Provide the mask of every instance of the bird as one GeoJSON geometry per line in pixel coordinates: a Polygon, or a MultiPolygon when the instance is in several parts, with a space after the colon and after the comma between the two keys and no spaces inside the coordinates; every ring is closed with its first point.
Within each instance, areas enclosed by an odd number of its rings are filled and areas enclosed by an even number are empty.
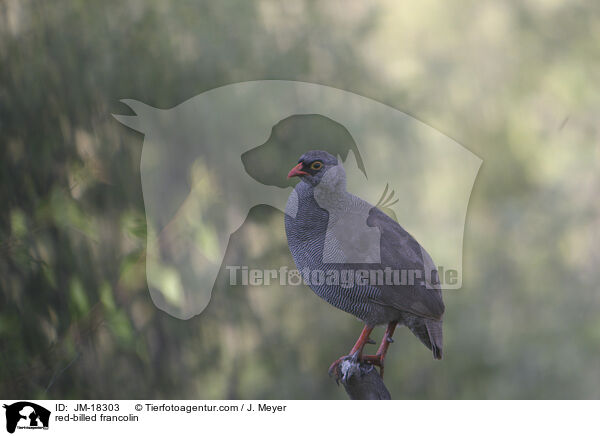
{"type": "Polygon", "coordinates": [[[347,356],[340,357],[329,367],[329,375],[339,375],[339,365],[344,358],[351,356],[363,362],[378,366],[383,377],[385,358],[397,325],[404,325],[432,352],[434,359],[442,359],[443,340],[442,325],[445,308],[436,268],[430,255],[397,221],[378,207],[346,191],[346,171],[336,157],[322,150],[312,150],[303,154],[288,174],[288,179],[295,177],[300,179],[289,196],[284,217],[288,246],[296,266],[311,289],[320,297],[335,307],[353,315],[364,323],[363,331],[347,356]],[[386,330],[375,355],[364,355],[364,345],[375,343],[370,337],[374,327],[385,324],[386,330]],[[364,280],[345,283],[334,279],[350,271],[362,271],[362,276],[375,270],[376,280],[364,280]],[[415,280],[396,280],[402,271],[413,272],[415,280]],[[324,271],[331,280],[314,279],[314,271],[324,271]],[[382,277],[381,271],[386,271],[386,277],[382,277]]]}

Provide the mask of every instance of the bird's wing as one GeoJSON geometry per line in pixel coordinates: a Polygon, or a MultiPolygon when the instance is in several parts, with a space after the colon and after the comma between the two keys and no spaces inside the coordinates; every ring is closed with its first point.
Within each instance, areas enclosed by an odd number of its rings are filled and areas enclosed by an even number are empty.
{"type": "Polygon", "coordinates": [[[440,286],[430,282],[433,273],[437,275],[432,259],[414,238],[395,221],[375,207],[370,210],[367,225],[378,228],[381,233],[380,251],[381,261],[381,266],[385,268],[389,267],[393,270],[407,270],[407,275],[416,272],[421,276],[414,279],[414,284],[386,284],[377,286],[382,291],[377,303],[391,306],[399,310],[404,311],[423,317],[437,320],[441,319],[445,309],[442,298],[440,286]]]}

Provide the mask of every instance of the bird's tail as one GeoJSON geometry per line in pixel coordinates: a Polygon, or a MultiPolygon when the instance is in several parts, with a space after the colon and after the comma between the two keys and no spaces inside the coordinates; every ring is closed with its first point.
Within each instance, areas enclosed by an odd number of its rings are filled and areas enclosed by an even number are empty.
{"type": "Polygon", "coordinates": [[[412,317],[407,320],[406,325],[421,341],[424,344],[432,351],[434,358],[439,360],[442,359],[443,340],[442,327],[442,321],[416,317],[412,317]]]}
{"type": "Polygon", "coordinates": [[[442,321],[426,320],[425,322],[429,336],[430,346],[429,348],[432,350],[434,358],[440,360],[442,359],[443,340],[442,325],[442,321]]]}

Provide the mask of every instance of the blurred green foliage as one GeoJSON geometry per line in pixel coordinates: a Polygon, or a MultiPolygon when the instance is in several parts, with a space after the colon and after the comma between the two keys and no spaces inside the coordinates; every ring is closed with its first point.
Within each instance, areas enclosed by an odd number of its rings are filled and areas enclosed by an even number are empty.
{"type": "MultiPolygon", "coordinates": [[[[139,168],[143,137],[121,126],[109,114],[128,112],[118,100],[129,97],[165,109],[202,92],[228,83],[260,79],[287,79],[320,83],[365,95],[401,109],[452,137],[485,160],[472,195],[466,226],[464,288],[446,292],[445,360],[434,363],[429,352],[404,328],[390,350],[386,380],[394,398],[600,398],[600,257],[599,150],[600,4],[581,1],[352,2],[261,2],[63,1],[8,0],[0,4],[0,397],[13,398],[346,398],[342,389],[326,376],[329,363],[349,349],[362,326],[348,315],[331,308],[306,289],[228,287],[222,280],[206,312],[188,321],[177,320],[155,308],[148,294],[144,268],[145,222],[139,168]]],[[[257,206],[242,229],[232,236],[228,256],[258,267],[289,259],[280,214],[257,206]]]]}

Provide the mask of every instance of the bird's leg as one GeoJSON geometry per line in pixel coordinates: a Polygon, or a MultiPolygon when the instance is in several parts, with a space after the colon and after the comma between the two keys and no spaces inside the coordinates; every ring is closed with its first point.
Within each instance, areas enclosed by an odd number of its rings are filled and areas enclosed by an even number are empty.
{"type": "Polygon", "coordinates": [[[363,358],[364,361],[380,367],[380,374],[383,378],[384,368],[384,360],[389,346],[393,341],[392,337],[398,322],[394,321],[389,323],[387,327],[376,355],[368,355],[363,358]]]}
{"type": "Polygon", "coordinates": [[[328,371],[330,377],[337,369],[342,360],[349,356],[354,356],[357,352],[358,360],[361,360],[362,356],[362,351],[365,345],[369,343],[373,343],[370,338],[370,335],[373,329],[371,326],[365,325],[357,341],[347,356],[343,356],[334,361],[330,367],[328,371]]]}

